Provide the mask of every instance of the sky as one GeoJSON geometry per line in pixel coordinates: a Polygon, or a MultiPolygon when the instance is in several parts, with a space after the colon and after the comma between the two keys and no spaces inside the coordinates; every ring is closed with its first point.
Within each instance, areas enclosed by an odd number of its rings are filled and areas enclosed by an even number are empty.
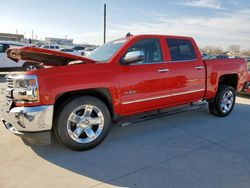
{"type": "Polygon", "coordinates": [[[25,34],[27,38],[31,37],[32,29],[34,32],[34,36],[38,39],[43,39],[46,37],[51,37],[70,38],[74,39],[74,43],[80,43],[103,44],[103,4],[107,3],[107,41],[123,37],[129,32],[133,34],[160,34],[189,36],[193,37],[197,42],[200,47],[202,47],[210,45],[226,49],[230,45],[236,44],[241,46],[242,49],[250,49],[250,0],[237,0],[233,1],[223,0],[177,0],[175,1],[161,0],[66,0],[0,0],[0,32],[25,34]]]}

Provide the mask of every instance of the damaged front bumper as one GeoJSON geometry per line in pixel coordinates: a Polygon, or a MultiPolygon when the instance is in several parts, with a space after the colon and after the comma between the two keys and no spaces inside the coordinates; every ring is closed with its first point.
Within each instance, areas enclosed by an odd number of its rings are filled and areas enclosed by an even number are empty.
{"type": "Polygon", "coordinates": [[[53,105],[42,106],[30,107],[17,107],[9,108],[11,105],[6,102],[1,106],[0,113],[1,119],[4,125],[9,131],[31,143],[38,144],[47,144],[51,143],[51,133],[53,118],[53,105]]]}

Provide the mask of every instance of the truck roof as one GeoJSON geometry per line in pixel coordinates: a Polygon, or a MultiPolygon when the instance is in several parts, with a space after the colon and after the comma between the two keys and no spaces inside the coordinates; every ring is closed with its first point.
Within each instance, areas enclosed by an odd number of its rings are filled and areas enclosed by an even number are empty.
{"type": "Polygon", "coordinates": [[[136,35],[132,35],[127,37],[121,38],[119,39],[133,38],[148,37],[167,37],[176,38],[180,38],[193,39],[192,37],[186,36],[174,35],[170,35],[156,34],[140,34],[136,35]]]}

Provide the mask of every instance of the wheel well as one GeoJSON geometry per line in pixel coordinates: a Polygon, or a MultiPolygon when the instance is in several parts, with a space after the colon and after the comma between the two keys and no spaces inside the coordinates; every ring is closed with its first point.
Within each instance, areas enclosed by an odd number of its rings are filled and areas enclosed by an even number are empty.
{"type": "Polygon", "coordinates": [[[223,84],[226,85],[232,86],[236,91],[237,89],[238,79],[238,75],[236,74],[229,74],[225,75],[222,75],[219,80],[219,85],[223,84]]]}
{"type": "Polygon", "coordinates": [[[113,117],[114,113],[111,96],[107,88],[98,88],[96,89],[92,89],[73,91],[67,92],[62,94],[57,97],[56,98],[54,106],[54,116],[58,114],[60,107],[64,105],[65,103],[66,102],[74,97],[79,96],[85,96],[83,95],[93,96],[99,99],[106,104],[110,112],[112,117],[113,117]]]}

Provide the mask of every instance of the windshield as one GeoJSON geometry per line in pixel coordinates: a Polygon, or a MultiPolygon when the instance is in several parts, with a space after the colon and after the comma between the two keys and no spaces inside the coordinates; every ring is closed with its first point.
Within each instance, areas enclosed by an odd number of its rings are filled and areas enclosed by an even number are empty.
{"type": "Polygon", "coordinates": [[[121,39],[123,40],[118,40],[107,43],[103,45],[96,49],[88,56],[87,57],[96,61],[106,62],[107,61],[115,54],[126,41],[126,39],[121,39]]]}

